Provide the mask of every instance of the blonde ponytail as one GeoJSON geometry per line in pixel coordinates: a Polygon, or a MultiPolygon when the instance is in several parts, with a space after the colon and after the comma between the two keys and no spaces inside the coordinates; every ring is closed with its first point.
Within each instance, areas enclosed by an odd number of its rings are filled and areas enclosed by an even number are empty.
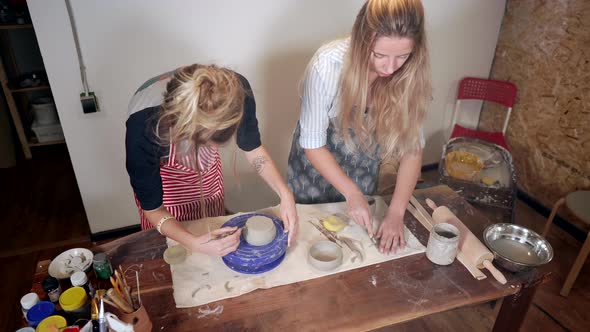
{"type": "Polygon", "coordinates": [[[218,67],[214,65],[204,65],[195,64],[177,69],[167,85],[161,112],[156,129],[156,135],[162,144],[166,145],[188,139],[198,146],[202,145],[208,142],[223,143],[231,138],[235,132],[243,116],[244,101],[246,92],[242,83],[236,73],[228,69],[218,67]]]}

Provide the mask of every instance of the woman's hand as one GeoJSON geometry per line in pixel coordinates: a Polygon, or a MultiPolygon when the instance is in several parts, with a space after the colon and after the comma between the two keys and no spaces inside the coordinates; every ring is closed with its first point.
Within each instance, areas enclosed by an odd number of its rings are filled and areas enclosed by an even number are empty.
{"type": "Polygon", "coordinates": [[[406,244],[404,236],[404,232],[403,215],[399,216],[388,213],[383,220],[379,229],[376,237],[380,238],[379,247],[379,251],[383,254],[389,254],[393,251],[395,254],[398,250],[402,250],[405,248],[406,244]]]}
{"type": "Polygon", "coordinates": [[[241,229],[234,227],[226,227],[212,231],[210,234],[201,235],[197,237],[192,241],[190,249],[194,252],[198,252],[213,256],[224,256],[236,250],[240,242],[241,229]],[[228,234],[234,231],[236,232],[228,236],[228,234]]]}
{"type": "Polygon", "coordinates": [[[298,217],[295,202],[292,194],[289,190],[289,192],[281,196],[280,211],[280,215],[284,225],[284,232],[289,232],[288,239],[288,246],[295,242],[295,240],[299,225],[298,222],[298,217]]]}
{"type": "Polygon", "coordinates": [[[369,206],[367,201],[364,195],[359,192],[347,197],[347,202],[348,214],[358,225],[365,226],[370,237],[373,237],[373,233],[372,216],[369,210],[369,206]]]}

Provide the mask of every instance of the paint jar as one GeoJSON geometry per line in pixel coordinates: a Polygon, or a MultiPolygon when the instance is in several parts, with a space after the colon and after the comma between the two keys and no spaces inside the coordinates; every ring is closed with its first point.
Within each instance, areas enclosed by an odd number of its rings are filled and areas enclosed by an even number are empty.
{"type": "Polygon", "coordinates": [[[80,327],[76,325],[72,325],[64,328],[59,331],[60,332],[80,332],[81,330],[81,328],[80,327]]]}
{"type": "Polygon", "coordinates": [[[16,332],[36,332],[35,329],[36,328],[28,327],[25,327],[21,328],[15,331],[16,332]]]}
{"type": "Polygon", "coordinates": [[[31,326],[35,327],[43,320],[48,317],[53,315],[55,312],[55,307],[53,303],[48,301],[41,301],[31,307],[27,313],[27,320],[31,326]]]}
{"type": "Polygon", "coordinates": [[[59,303],[65,312],[69,322],[74,322],[80,319],[90,319],[90,302],[87,294],[85,289],[81,287],[73,287],[63,292],[59,299],[59,303]]]}
{"type": "Polygon", "coordinates": [[[105,253],[99,253],[94,255],[93,262],[93,266],[96,276],[100,279],[109,280],[113,272],[112,267],[108,258],[105,253]]]}
{"type": "Polygon", "coordinates": [[[42,287],[43,289],[47,294],[51,302],[57,302],[62,292],[59,282],[56,278],[52,277],[47,277],[42,283],[42,287]]]}
{"type": "Polygon", "coordinates": [[[89,298],[95,297],[94,296],[94,288],[85,272],[79,271],[74,273],[73,273],[70,278],[70,279],[72,286],[77,287],[83,287],[85,290],[89,298]]]}
{"type": "Polygon", "coordinates": [[[27,312],[36,304],[40,301],[39,297],[36,293],[32,292],[23,296],[20,301],[23,315],[27,321],[27,322],[30,326],[30,323],[27,318],[27,312]]]}
{"type": "Polygon", "coordinates": [[[36,332],[42,332],[63,331],[62,329],[66,327],[67,325],[66,319],[63,317],[58,315],[54,315],[46,318],[42,321],[41,321],[37,327],[36,332]]]}
{"type": "Polygon", "coordinates": [[[454,261],[457,254],[460,231],[454,226],[447,223],[441,223],[433,226],[429,238],[426,250],[426,255],[429,260],[438,265],[449,265],[454,261]]]}

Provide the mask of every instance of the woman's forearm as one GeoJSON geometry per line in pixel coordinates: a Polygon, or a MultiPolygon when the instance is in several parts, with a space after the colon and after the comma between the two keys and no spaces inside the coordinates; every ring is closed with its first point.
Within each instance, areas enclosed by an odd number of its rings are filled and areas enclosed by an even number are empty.
{"type": "Polygon", "coordinates": [[[347,198],[355,194],[361,194],[360,190],[354,181],[349,177],[347,175],[340,166],[330,151],[325,147],[321,147],[316,149],[305,149],[305,155],[318,172],[343,195],[347,198]]]}
{"type": "MultiPolygon", "coordinates": [[[[180,223],[174,218],[170,218],[163,223],[161,227],[160,232],[164,235],[178,242],[187,248],[191,248],[194,237],[187,229],[180,225],[180,223]]],[[[144,209],[144,214],[147,220],[155,227],[157,227],[157,225],[164,217],[171,216],[171,214],[163,205],[157,209],[146,211],[144,209]]]]}
{"type": "Polygon", "coordinates": [[[390,204],[388,213],[391,213],[397,216],[403,216],[405,212],[408,203],[413,192],[421,172],[422,156],[422,150],[404,155],[400,161],[394,193],[390,204]]]}
{"type": "Polygon", "coordinates": [[[280,174],[276,166],[264,146],[261,146],[251,151],[246,151],[244,152],[248,161],[262,178],[281,199],[285,198],[286,195],[290,195],[291,193],[286,184],[283,178],[280,174]]]}

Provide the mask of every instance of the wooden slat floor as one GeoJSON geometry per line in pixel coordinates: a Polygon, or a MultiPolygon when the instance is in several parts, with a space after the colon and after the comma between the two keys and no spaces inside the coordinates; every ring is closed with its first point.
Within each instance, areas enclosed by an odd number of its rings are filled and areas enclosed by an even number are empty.
{"type": "MultiPolygon", "coordinates": [[[[0,169],[0,208],[2,212],[2,230],[4,241],[0,243],[0,290],[3,298],[0,302],[0,331],[14,331],[20,322],[20,297],[29,291],[36,262],[51,258],[67,248],[92,246],[89,229],[70,160],[65,145],[35,148],[33,160],[20,161],[17,167],[10,169],[0,169]]],[[[590,264],[585,265],[569,296],[565,299],[559,295],[559,290],[581,246],[580,242],[555,226],[549,234],[549,240],[555,250],[555,257],[551,264],[554,279],[540,288],[527,315],[522,331],[586,331],[590,325],[590,317],[587,313],[590,306],[590,264]]],[[[485,303],[476,306],[458,309],[382,329],[382,331],[490,331],[497,313],[492,303],[485,303]]],[[[516,208],[516,219],[518,223],[537,231],[541,230],[546,219],[519,201],[516,208]]],[[[436,171],[424,173],[425,179],[436,179],[436,171]]]]}

